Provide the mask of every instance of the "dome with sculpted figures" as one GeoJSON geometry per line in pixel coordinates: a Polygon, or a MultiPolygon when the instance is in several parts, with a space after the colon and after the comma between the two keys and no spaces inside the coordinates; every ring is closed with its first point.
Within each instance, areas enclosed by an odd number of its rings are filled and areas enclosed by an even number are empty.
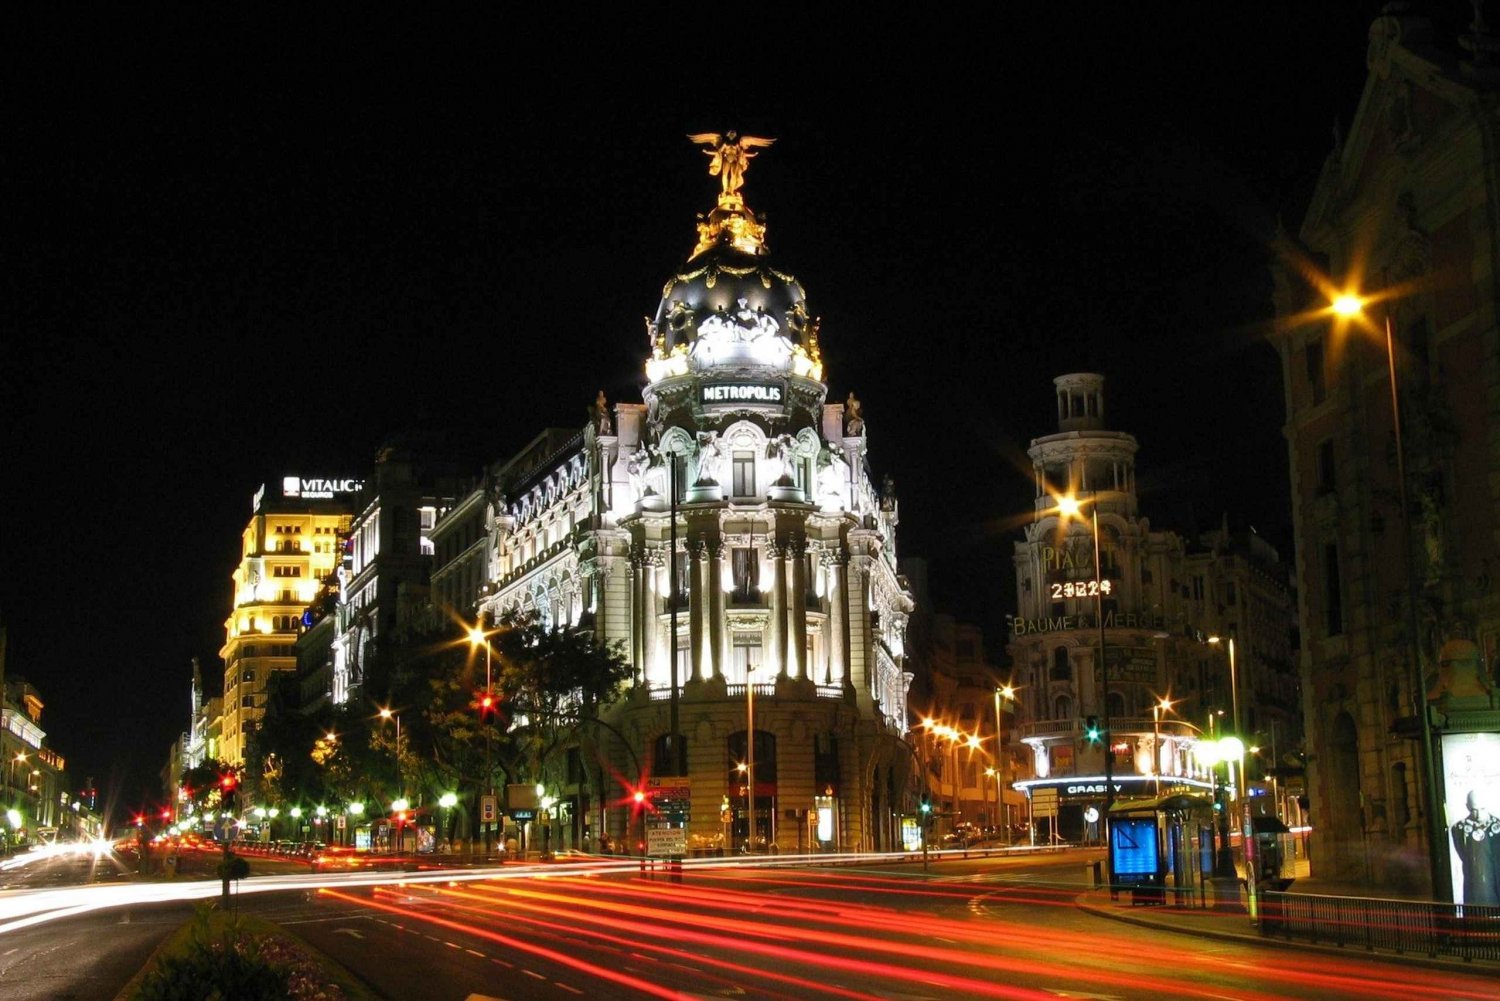
{"type": "Polygon", "coordinates": [[[713,146],[710,173],[721,178],[721,190],[715,209],[697,222],[699,240],[690,257],[666,282],[656,316],[646,318],[652,353],[646,367],[651,382],[688,374],[786,374],[820,381],[823,374],[815,321],[809,313],[801,283],[772,265],[765,244],[765,226],[739,195],[746,160],[757,155],[747,151],[773,142],[730,132],[689,137],[713,146]]]}

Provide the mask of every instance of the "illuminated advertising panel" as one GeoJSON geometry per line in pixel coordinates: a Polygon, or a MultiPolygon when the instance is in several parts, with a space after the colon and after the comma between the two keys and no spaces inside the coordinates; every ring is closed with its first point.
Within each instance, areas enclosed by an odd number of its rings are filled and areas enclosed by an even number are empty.
{"type": "Polygon", "coordinates": [[[1135,882],[1156,877],[1159,873],[1159,855],[1157,826],[1154,818],[1142,818],[1122,817],[1113,820],[1110,825],[1111,845],[1111,869],[1118,882],[1135,882]]]}
{"type": "Polygon", "coordinates": [[[1454,902],[1500,906],[1500,739],[1498,733],[1444,734],[1441,738],[1445,824],[1450,855],[1451,889],[1454,902]]]}
{"type": "Polygon", "coordinates": [[[288,498],[311,499],[330,499],[339,494],[358,493],[363,487],[363,481],[350,478],[305,478],[297,476],[284,476],[282,483],[282,496],[288,498]]]}

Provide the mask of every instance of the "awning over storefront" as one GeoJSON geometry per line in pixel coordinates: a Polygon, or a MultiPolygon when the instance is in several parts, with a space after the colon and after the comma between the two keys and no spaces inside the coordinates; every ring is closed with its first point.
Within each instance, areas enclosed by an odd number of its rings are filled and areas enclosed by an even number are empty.
{"type": "Polygon", "coordinates": [[[1212,800],[1210,796],[1176,793],[1169,795],[1155,798],[1118,801],[1112,805],[1110,813],[1117,814],[1175,811],[1180,812],[1197,809],[1212,809],[1212,800]]]}

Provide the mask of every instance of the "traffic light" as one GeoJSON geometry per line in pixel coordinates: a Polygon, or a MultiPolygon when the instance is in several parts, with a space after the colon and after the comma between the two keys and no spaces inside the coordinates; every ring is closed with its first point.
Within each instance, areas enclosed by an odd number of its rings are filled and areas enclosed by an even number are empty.
{"type": "Polygon", "coordinates": [[[924,794],[919,803],[919,811],[924,815],[930,814],[932,810],[932,806],[930,798],[924,794]]]}
{"type": "Polygon", "coordinates": [[[220,782],[221,789],[226,793],[232,791],[236,785],[236,778],[231,774],[226,774],[221,777],[220,782]]]}
{"type": "Polygon", "coordinates": [[[1085,726],[1085,733],[1088,740],[1094,743],[1098,743],[1101,738],[1101,732],[1097,716],[1090,715],[1086,717],[1085,726]]]}

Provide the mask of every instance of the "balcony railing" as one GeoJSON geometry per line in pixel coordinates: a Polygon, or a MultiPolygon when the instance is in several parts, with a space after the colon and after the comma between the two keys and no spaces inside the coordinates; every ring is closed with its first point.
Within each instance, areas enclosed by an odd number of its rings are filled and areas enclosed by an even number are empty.
{"type": "MultiPolygon", "coordinates": [[[[1155,722],[1151,717],[1113,717],[1109,722],[1110,728],[1115,735],[1159,733],[1164,736],[1183,737],[1197,735],[1198,731],[1195,726],[1179,719],[1163,719],[1155,722]]],[[[1021,738],[1061,736],[1082,733],[1082,723],[1077,717],[1064,719],[1040,720],[1022,723],[1019,727],[1019,734],[1021,738]]]]}

